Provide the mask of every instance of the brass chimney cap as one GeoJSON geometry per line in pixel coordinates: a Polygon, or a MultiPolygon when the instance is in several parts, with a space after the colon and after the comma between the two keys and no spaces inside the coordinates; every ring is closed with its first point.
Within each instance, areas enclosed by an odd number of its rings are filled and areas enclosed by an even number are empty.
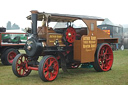
{"type": "Polygon", "coordinates": [[[33,14],[35,14],[40,13],[36,10],[31,10],[30,12],[33,14]]]}

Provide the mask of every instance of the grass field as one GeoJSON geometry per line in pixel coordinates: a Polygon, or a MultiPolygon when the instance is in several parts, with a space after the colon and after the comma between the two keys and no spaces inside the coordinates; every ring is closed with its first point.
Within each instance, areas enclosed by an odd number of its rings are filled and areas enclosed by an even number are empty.
{"type": "Polygon", "coordinates": [[[3,66],[0,61],[0,85],[128,85],[128,50],[123,50],[125,51],[118,50],[120,51],[114,51],[114,61],[113,65],[112,70],[111,70],[107,72],[97,72],[92,68],[84,68],[72,69],[68,70],[68,73],[65,73],[60,69],[58,76],[56,80],[51,82],[44,82],[39,78],[38,71],[32,71],[30,75],[26,77],[19,78],[15,76],[12,72],[12,67],[10,66],[3,66]]]}

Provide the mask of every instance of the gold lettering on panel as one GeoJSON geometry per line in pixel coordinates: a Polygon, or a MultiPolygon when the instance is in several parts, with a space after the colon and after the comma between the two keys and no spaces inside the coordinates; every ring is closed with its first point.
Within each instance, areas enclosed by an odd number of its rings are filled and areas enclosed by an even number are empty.
{"type": "Polygon", "coordinates": [[[90,37],[83,37],[83,40],[90,40],[90,37]]]}
{"type": "Polygon", "coordinates": [[[55,42],[51,40],[50,40],[49,42],[55,42]]]}
{"type": "Polygon", "coordinates": [[[62,36],[61,35],[57,35],[57,38],[62,38],[62,36]]]}
{"type": "Polygon", "coordinates": [[[92,51],[92,49],[86,49],[87,53],[89,51],[92,51]]]}
{"type": "Polygon", "coordinates": [[[83,48],[90,48],[90,45],[83,45],[83,48]]]}
{"type": "Polygon", "coordinates": [[[62,35],[50,35],[49,38],[62,38],[62,35]]]}
{"type": "Polygon", "coordinates": [[[92,37],[86,36],[84,37],[83,38],[83,48],[87,51],[91,51],[95,50],[96,46],[96,36],[90,36],[92,37]]]}
{"type": "Polygon", "coordinates": [[[91,48],[95,48],[96,46],[96,44],[91,44],[91,48]]]}
{"type": "Polygon", "coordinates": [[[91,36],[91,40],[96,40],[96,36],[91,36]]]}
{"type": "Polygon", "coordinates": [[[88,44],[88,41],[83,41],[84,44],[88,44]]]}
{"type": "Polygon", "coordinates": [[[96,41],[89,41],[89,45],[90,44],[96,43],[96,41]]]}

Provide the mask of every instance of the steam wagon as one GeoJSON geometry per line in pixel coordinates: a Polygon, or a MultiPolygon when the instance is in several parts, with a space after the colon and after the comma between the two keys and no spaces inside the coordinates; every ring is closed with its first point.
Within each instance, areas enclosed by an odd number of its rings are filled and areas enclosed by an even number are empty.
{"type": "Polygon", "coordinates": [[[97,21],[103,21],[104,19],[97,17],[90,16],[74,15],[65,14],[49,13],[35,11],[31,11],[31,15],[27,17],[28,20],[32,20],[32,37],[29,39],[27,41],[24,48],[26,52],[26,54],[18,54],[14,59],[12,66],[13,73],[18,77],[23,77],[27,76],[32,72],[30,71],[34,70],[38,71],[40,78],[44,81],[51,81],[55,80],[58,74],[59,70],[60,67],[65,72],[66,72],[68,68],[78,68],[80,64],[87,63],[92,63],[94,67],[95,70],[99,72],[105,71],[109,71],[111,69],[113,62],[113,52],[109,44],[112,43],[117,43],[118,39],[114,38],[110,38],[110,36],[106,33],[101,30],[101,29],[97,28],[97,21]],[[42,21],[42,26],[37,27],[37,20],[38,22],[42,21]],[[37,61],[39,57],[39,56],[43,56],[42,60],[39,62],[37,61]],[[78,19],[77,26],[75,23],[78,19]]]}
{"type": "Polygon", "coordinates": [[[0,55],[1,61],[3,65],[11,65],[15,56],[20,53],[19,52],[18,50],[21,49],[23,49],[24,46],[26,41],[27,41],[27,37],[24,35],[27,33],[22,33],[12,32],[8,32],[7,33],[6,28],[2,27],[0,27],[0,55]]]}

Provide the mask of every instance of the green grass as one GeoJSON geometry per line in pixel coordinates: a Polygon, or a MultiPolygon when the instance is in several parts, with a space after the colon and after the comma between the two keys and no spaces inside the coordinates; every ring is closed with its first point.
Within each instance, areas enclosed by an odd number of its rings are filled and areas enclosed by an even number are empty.
{"type": "Polygon", "coordinates": [[[92,68],[86,68],[72,69],[68,70],[68,73],[65,73],[60,69],[57,79],[51,82],[44,82],[39,78],[38,71],[32,71],[30,75],[26,77],[19,78],[14,75],[12,71],[12,67],[10,66],[3,66],[0,62],[0,85],[128,85],[128,50],[123,50],[125,51],[118,50],[120,51],[114,51],[114,61],[113,65],[112,70],[111,70],[107,72],[97,72],[92,68]]]}

